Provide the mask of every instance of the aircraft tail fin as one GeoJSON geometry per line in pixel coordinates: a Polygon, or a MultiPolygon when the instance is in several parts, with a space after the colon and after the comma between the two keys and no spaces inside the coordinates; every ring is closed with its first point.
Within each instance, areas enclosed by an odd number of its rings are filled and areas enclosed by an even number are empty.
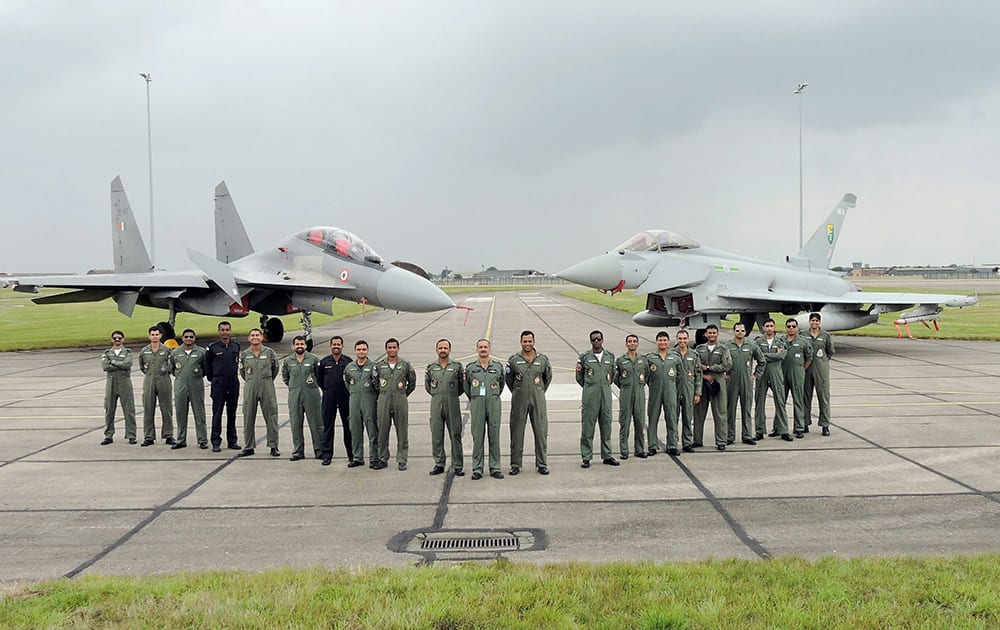
{"type": "Polygon", "coordinates": [[[824,221],[817,229],[799,252],[796,258],[801,261],[807,261],[809,267],[814,268],[829,269],[832,258],[848,208],[856,207],[857,196],[851,193],[846,193],[841,200],[824,221]]]}
{"type": "Polygon", "coordinates": [[[247,233],[226,185],[224,181],[218,184],[215,189],[215,221],[216,259],[226,264],[252,254],[254,250],[247,233]]]}
{"type": "Polygon", "coordinates": [[[112,233],[115,273],[142,272],[152,271],[153,266],[133,214],[122,183],[120,176],[116,176],[111,184],[111,205],[112,233]]]}

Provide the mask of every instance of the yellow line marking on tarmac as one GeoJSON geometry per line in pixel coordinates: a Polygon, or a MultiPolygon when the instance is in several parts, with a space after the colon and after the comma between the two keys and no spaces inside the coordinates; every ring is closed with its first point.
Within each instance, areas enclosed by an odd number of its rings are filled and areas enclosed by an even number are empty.
{"type": "Polygon", "coordinates": [[[491,336],[492,325],[494,316],[495,305],[496,301],[494,296],[492,300],[486,328],[484,336],[485,339],[490,340],[491,336]]]}

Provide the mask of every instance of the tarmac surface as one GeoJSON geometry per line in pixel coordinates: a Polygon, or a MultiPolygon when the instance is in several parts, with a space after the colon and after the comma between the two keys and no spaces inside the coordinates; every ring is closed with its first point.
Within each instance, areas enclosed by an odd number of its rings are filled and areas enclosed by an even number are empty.
{"type": "MultiPolygon", "coordinates": [[[[349,355],[357,338],[368,339],[376,359],[387,337],[401,340],[401,356],[413,362],[420,384],[410,399],[410,470],[347,468],[338,424],[333,465],[323,468],[317,460],[289,461],[291,446],[284,387],[278,379],[282,458],[271,458],[261,443],[251,458],[197,449],[191,425],[188,449],[172,450],[161,441],[148,449],[126,444],[120,412],[114,444],[102,447],[104,378],[96,349],[1,353],[0,361],[0,582],[90,574],[145,574],[182,571],[324,566],[333,568],[443,563],[504,557],[523,562],[670,561],[733,558],[1000,553],[1000,347],[999,343],[835,337],[837,352],[832,364],[833,435],[821,438],[817,428],[793,444],[770,438],[753,447],[738,443],[722,453],[711,447],[712,422],[706,422],[706,447],[680,457],[630,458],[619,467],[580,468],[580,391],[574,380],[574,366],[592,328],[604,331],[606,348],[619,355],[628,331],[640,335],[642,352],[653,351],[655,330],[634,325],[629,315],[560,296],[557,288],[532,289],[454,296],[460,304],[475,309],[429,314],[372,313],[317,330],[317,354],[325,354],[330,334],[342,334],[349,355]],[[492,338],[494,355],[503,361],[516,351],[521,329],[535,331],[537,351],[547,354],[556,371],[549,395],[549,477],[536,474],[528,426],[523,473],[502,480],[430,475],[429,398],[423,388],[423,366],[433,360],[436,339],[451,338],[454,358],[472,361],[477,338],[492,338]],[[455,550],[422,549],[436,540],[455,550]]],[[[503,473],[509,470],[509,424],[500,426],[503,473]]],[[[466,471],[471,472],[471,439],[464,399],[466,471]]],[[[618,457],[617,403],[611,443],[618,457]]],[[[258,417],[257,437],[264,440],[263,418],[258,417]]],[[[136,370],[132,381],[141,392],[141,377],[136,370]]],[[[290,349],[290,336],[275,349],[290,349]]]]}

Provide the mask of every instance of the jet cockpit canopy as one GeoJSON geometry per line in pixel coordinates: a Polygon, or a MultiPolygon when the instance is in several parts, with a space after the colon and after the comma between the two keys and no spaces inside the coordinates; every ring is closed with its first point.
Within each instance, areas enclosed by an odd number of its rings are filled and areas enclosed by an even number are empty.
{"type": "Polygon", "coordinates": [[[296,234],[295,237],[321,247],[327,252],[338,257],[355,261],[362,264],[366,263],[382,265],[382,257],[361,238],[348,231],[334,227],[313,227],[296,234]]]}
{"type": "Polygon", "coordinates": [[[612,250],[621,253],[630,252],[660,252],[673,250],[692,249],[700,247],[699,243],[677,233],[667,230],[647,230],[637,234],[612,250]]]}

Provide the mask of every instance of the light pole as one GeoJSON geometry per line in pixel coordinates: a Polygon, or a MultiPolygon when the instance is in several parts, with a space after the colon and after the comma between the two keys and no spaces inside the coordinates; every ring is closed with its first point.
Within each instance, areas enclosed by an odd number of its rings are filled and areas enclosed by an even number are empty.
{"type": "Polygon", "coordinates": [[[803,162],[802,139],[802,95],[808,84],[803,82],[798,84],[793,93],[799,96],[798,100],[799,112],[799,210],[799,250],[801,250],[803,245],[803,224],[804,220],[803,201],[803,162]]]}
{"type": "Polygon", "coordinates": [[[152,160],[151,137],[150,95],[151,73],[138,73],[145,80],[146,86],[147,116],[148,165],[149,173],[149,188],[150,236],[150,259],[155,269],[155,235],[154,220],[153,197],[153,179],[152,160]]]}

